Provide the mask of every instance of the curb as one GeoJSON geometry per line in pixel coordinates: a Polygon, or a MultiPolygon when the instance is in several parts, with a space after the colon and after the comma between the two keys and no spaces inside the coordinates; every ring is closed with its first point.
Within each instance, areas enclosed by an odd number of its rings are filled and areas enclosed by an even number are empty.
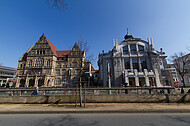
{"type": "Polygon", "coordinates": [[[109,113],[190,113],[189,109],[188,111],[184,110],[175,111],[171,110],[161,110],[159,111],[0,111],[0,114],[90,114],[88,113],[93,114],[99,114],[103,113],[101,114],[106,113],[104,114],[109,113]]]}

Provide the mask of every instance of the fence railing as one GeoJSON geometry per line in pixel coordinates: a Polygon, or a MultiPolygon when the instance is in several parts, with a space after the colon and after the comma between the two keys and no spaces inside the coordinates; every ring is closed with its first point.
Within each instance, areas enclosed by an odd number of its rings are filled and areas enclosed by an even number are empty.
{"type": "MultiPolygon", "coordinates": [[[[180,92],[176,89],[172,87],[126,87],[124,88],[120,87],[108,88],[104,88],[100,87],[102,88],[82,88],[82,93],[88,95],[105,95],[109,94],[116,95],[121,95],[138,94],[179,94],[180,92]]],[[[42,87],[38,89],[40,90],[39,91],[38,95],[76,95],[76,93],[79,94],[79,88],[58,88],[52,87],[54,88],[49,88],[42,87]]],[[[31,96],[32,92],[36,89],[34,88],[1,88],[0,91],[0,96],[31,96]]]]}

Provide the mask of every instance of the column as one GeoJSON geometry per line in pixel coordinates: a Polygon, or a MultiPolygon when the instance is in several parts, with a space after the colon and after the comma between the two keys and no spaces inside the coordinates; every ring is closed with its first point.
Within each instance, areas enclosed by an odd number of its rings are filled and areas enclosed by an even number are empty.
{"type": "Polygon", "coordinates": [[[25,85],[27,88],[29,85],[29,79],[27,75],[25,85]]]}
{"type": "Polygon", "coordinates": [[[135,76],[135,86],[139,86],[139,80],[138,76],[138,72],[135,68],[134,72],[135,76]]]}
{"type": "Polygon", "coordinates": [[[19,77],[18,79],[17,77],[16,87],[19,87],[20,81],[19,77]]]}
{"type": "Polygon", "coordinates": [[[130,57],[129,61],[130,59],[130,69],[133,69],[132,59],[130,57]]]}
{"type": "Polygon", "coordinates": [[[42,86],[47,87],[47,76],[45,76],[44,81],[44,85],[42,86]]]}
{"type": "Polygon", "coordinates": [[[139,57],[138,61],[139,69],[140,72],[144,72],[142,70],[141,62],[141,59],[139,57]]]}
{"type": "Polygon", "coordinates": [[[36,75],[34,87],[37,87],[38,85],[38,77],[36,75]]]}
{"type": "Polygon", "coordinates": [[[159,76],[158,71],[157,69],[154,69],[155,73],[155,77],[156,85],[157,87],[161,87],[163,85],[161,85],[159,76]]]}
{"type": "Polygon", "coordinates": [[[139,86],[139,77],[135,77],[135,82],[136,86],[140,87],[139,86]]]}
{"type": "Polygon", "coordinates": [[[52,81],[51,86],[55,86],[55,78],[56,77],[52,78],[52,81]]]}
{"type": "Polygon", "coordinates": [[[149,81],[149,77],[145,77],[145,84],[149,86],[150,85],[149,81]]]}

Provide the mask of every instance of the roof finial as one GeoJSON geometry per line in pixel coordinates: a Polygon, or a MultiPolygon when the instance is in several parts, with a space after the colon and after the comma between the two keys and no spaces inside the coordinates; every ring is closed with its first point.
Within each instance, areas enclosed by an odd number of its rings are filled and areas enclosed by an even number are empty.
{"type": "Polygon", "coordinates": [[[127,29],[127,36],[128,34],[128,27],[127,29]]]}

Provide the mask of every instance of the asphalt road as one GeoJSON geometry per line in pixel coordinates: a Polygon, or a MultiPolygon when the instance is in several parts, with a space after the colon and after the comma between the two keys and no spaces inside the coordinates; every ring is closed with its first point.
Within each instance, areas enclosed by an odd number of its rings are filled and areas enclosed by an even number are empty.
{"type": "Polygon", "coordinates": [[[135,113],[127,114],[108,113],[104,114],[0,114],[0,126],[190,126],[190,113],[139,113],[135,113]]]}

